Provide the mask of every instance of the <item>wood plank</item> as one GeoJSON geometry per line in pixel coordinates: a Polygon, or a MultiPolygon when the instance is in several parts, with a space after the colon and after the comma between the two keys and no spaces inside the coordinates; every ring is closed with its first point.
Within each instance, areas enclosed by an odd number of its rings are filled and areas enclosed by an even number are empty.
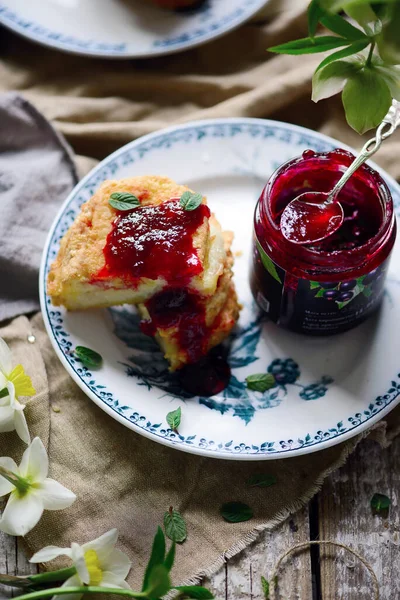
{"type": "MultiPolygon", "coordinates": [[[[26,558],[21,544],[18,539],[0,532],[0,573],[3,573],[11,575],[26,575],[37,572],[37,565],[31,564],[26,558]]],[[[11,588],[0,585],[0,600],[5,600],[11,598],[17,595],[17,591],[11,588]]]]}
{"type": "MultiPolygon", "coordinates": [[[[306,507],[295,515],[273,530],[262,533],[257,541],[235,557],[229,560],[226,565],[215,574],[211,579],[204,582],[214,593],[215,597],[221,600],[264,600],[261,584],[261,575],[269,578],[278,559],[288,548],[297,543],[308,541],[309,537],[309,525],[308,508],[306,507]]],[[[280,598],[287,600],[311,600],[312,596],[311,581],[310,554],[306,552],[287,561],[284,569],[280,572],[279,585],[280,598]]]]}
{"type": "MultiPolygon", "coordinates": [[[[400,437],[387,449],[382,449],[375,441],[365,440],[350,458],[345,466],[330,476],[325,483],[319,498],[319,518],[320,539],[330,539],[346,544],[361,554],[373,567],[380,583],[380,600],[394,600],[400,598],[400,517],[399,510],[400,474],[400,437]],[[370,506],[370,500],[374,493],[387,494],[392,502],[388,518],[373,515],[370,506]]],[[[321,583],[323,600],[349,600],[353,598],[360,600],[371,600],[374,596],[370,577],[364,567],[344,550],[329,552],[321,549],[321,583]]]]}

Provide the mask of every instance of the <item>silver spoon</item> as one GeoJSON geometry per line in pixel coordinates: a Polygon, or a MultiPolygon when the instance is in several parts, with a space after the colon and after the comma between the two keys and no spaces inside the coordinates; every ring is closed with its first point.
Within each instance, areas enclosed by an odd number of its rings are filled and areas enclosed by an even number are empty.
{"type": "Polygon", "coordinates": [[[344,221],[344,213],[341,204],[337,201],[338,195],[344,186],[357,169],[379,149],[383,140],[391,136],[400,123],[400,102],[393,100],[390,110],[377,129],[375,137],[366,142],[360,153],[351,164],[340,179],[329,193],[311,191],[303,193],[290,202],[282,213],[280,224],[280,228],[284,237],[289,241],[296,244],[308,244],[320,241],[330,236],[338,230],[344,221]]]}

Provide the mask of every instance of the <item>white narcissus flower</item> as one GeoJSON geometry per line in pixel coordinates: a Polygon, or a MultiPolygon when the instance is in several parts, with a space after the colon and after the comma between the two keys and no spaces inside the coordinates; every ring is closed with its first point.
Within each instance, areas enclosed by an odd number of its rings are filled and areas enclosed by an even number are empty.
{"type": "Polygon", "coordinates": [[[15,430],[21,439],[28,444],[30,443],[30,436],[24,413],[25,406],[18,401],[18,397],[23,396],[32,396],[36,393],[31,381],[30,377],[25,374],[23,366],[18,364],[14,369],[12,366],[12,353],[4,340],[0,337],[0,433],[13,431],[15,430]]]}
{"type": "Polygon", "coordinates": [[[38,523],[44,510],[59,510],[69,507],[76,499],[75,494],[56,481],[47,477],[49,466],[47,453],[41,440],[37,436],[24,452],[19,468],[12,458],[0,457],[0,497],[10,495],[0,520],[0,530],[13,536],[24,536],[38,523]]]}
{"type": "MultiPolygon", "coordinates": [[[[68,556],[73,562],[77,572],[64,582],[62,587],[80,586],[85,585],[131,589],[125,580],[131,568],[131,560],[122,552],[114,547],[118,538],[118,529],[113,529],[98,538],[81,546],[76,543],[72,543],[70,548],[62,548],[54,546],[45,547],[32,556],[29,562],[40,563],[50,561],[62,555],[68,556]]],[[[78,600],[83,594],[62,595],[69,600],[78,600]]]]}

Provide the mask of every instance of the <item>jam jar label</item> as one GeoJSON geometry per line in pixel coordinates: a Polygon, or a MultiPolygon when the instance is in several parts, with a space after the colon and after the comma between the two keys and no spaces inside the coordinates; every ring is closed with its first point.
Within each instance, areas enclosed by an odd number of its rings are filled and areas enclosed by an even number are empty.
{"type": "Polygon", "coordinates": [[[353,327],[362,321],[378,307],[383,295],[388,259],[377,268],[370,272],[357,278],[330,282],[297,278],[275,264],[256,239],[255,239],[251,284],[253,294],[258,304],[276,324],[302,333],[320,335],[338,333],[353,327]]]}

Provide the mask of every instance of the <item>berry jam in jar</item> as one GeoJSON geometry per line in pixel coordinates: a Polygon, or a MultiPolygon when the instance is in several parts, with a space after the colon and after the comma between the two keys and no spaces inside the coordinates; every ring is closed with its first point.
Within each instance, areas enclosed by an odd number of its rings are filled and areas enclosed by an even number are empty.
{"type": "Polygon", "coordinates": [[[290,201],[306,191],[329,192],[355,157],[344,149],[320,154],[307,149],[301,157],[289,161],[273,173],[262,193],[256,208],[254,220],[254,242],[251,275],[251,288],[256,301],[275,323],[290,330],[313,335],[327,335],[345,331],[359,324],[378,307],[382,299],[389,260],[396,236],[396,223],[390,191],[378,173],[365,164],[349,179],[337,198],[344,210],[344,223],[334,234],[319,242],[308,245],[293,244],[284,238],[280,229],[280,219],[283,211],[290,201]]]}

